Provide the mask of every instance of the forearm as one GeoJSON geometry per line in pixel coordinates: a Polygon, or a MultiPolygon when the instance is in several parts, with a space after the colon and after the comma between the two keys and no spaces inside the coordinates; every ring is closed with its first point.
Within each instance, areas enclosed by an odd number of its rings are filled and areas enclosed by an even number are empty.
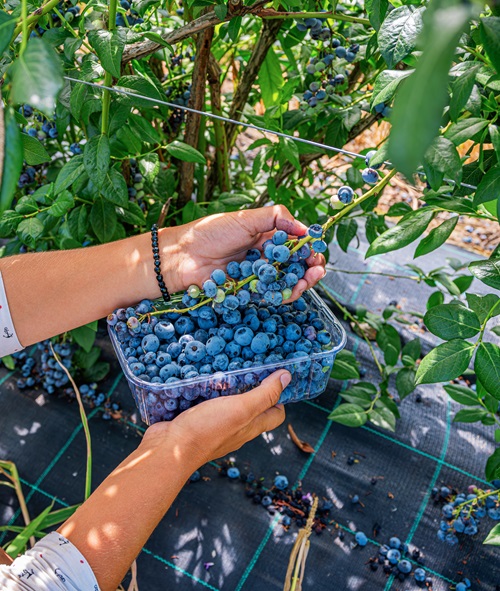
{"type": "Polygon", "coordinates": [[[186,457],[184,451],[178,447],[173,439],[166,434],[161,443],[150,443],[146,438],[138,449],[123,461],[71,518],[57,530],[72,542],[87,559],[94,572],[102,591],[114,591],[147,540],[191,474],[199,466],[194,458],[186,457]]]}
{"type": "MultiPolygon", "coordinates": [[[[153,267],[150,233],[140,235],[100,246],[71,250],[17,255],[0,260],[0,267],[15,328],[20,342],[26,346],[83,325],[106,315],[118,307],[131,305],[142,299],[159,297],[160,293],[153,267]]],[[[171,293],[183,289],[178,280],[178,274],[173,261],[176,251],[175,229],[161,229],[160,240],[163,277],[171,293]]]]}

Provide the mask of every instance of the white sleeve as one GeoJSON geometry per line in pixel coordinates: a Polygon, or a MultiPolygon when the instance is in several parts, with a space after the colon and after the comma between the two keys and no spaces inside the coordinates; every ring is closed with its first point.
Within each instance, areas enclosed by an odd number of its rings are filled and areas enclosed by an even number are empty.
{"type": "Polygon", "coordinates": [[[76,547],[68,540],[56,532],[52,532],[36,543],[34,547],[18,558],[10,566],[0,565],[0,590],[5,591],[99,591],[99,586],[91,568],[86,560],[76,547]]]}
{"type": "Polygon", "coordinates": [[[22,350],[24,348],[19,341],[17,336],[11,316],[1,272],[0,273],[0,358],[22,350]]]}

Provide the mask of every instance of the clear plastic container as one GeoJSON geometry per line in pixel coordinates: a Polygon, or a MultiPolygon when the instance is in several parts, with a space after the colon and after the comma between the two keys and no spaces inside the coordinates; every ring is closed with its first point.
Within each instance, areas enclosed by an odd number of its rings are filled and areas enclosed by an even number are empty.
{"type": "MultiPolygon", "coordinates": [[[[345,331],[337,319],[314,290],[310,290],[303,295],[312,309],[317,311],[331,335],[330,349],[293,359],[286,359],[277,363],[263,364],[257,367],[215,373],[168,384],[149,383],[133,375],[129,368],[112,326],[108,328],[112,344],[143,420],[146,424],[150,425],[160,421],[171,420],[182,411],[207,399],[243,393],[257,386],[269,375],[279,369],[286,369],[292,373],[292,380],[280,397],[279,403],[295,402],[314,398],[323,393],[326,388],[333,364],[337,353],[344,348],[346,341],[345,331]],[[165,403],[169,399],[177,400],[177,409],[167,410],[165,403]]],[[[172,408],[175,404],[170,401],[167,407],[172,408]]]]}

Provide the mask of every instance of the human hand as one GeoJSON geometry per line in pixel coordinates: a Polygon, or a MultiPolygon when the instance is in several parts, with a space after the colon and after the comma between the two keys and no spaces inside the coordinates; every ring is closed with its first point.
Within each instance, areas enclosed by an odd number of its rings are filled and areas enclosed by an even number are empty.
{"type": "Polygon", "coordinates": [[[284,388],[290,383],[291,375],[287,370],[279,370],[267,377],[260,386],[243,394],[217,398],[205,401],[183,412],[174,421],[156,423],[147,430],[143,440],[146,445],[155,447],[174,444],[185,462],[193,465],[193,470],[209,461],[223,456],[238,449],[245,443],[253,439],[262,433],[278,427],[285,419],[284,406],[277,403],[284,388]]]}
{"type": "MultiPolygon", "coordinates": [[[[263,242],[272,236],[276,229],[285,231],[291,236],[304,235],[307,231],[307,227],[293,217],[286,207],[280,205],[276,206],[212,215],[172,229],[173,233],[170,239],[175,241],[175,253],[169,274],[173,285],[186,289],[191,284],[201,286],[215,268],[225,269],[227,263],[233,260],[242,261],[250,248],[262,248],[263,242]]],[[[297,299],[305,290],[314,286],[325,274],[325,257],[321,254],[310,255],[307,261],[309,268],[293,289],[290,301],[297,299]]]]}

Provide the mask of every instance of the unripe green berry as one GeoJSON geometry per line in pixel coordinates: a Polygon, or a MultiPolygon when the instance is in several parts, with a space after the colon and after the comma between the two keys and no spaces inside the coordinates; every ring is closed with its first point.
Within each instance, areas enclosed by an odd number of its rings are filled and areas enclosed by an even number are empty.
{"type": "Polygon", "coordinates": [[[200,288],[196,285],[192,284],[194,285],[189,286],[187,291],[190,297],[195,298],[197,298],[200,294],[200,288]]]}
{"type": "Polygon", "coordinates": [[[214,299],[215,302],[217,303],[221,303],[225,300],[226,294],[224,290],[219,288],[218,290],[217,288],[217,293],[214,299]]]}
{"type": "Polygon", "coordinates": [[[286,288],[281,292],[282,294],[283,300],[286,300],[290,298],[292,294],[292,289],[288,288],[286,288]]]}
{"type": "Polygon", "coordinates": [[[326,69],[326,64],[322,61],[320,61],[315,64],[315,68],[316,72],[320,72],[326,69]]]}
{"type": "Polygon", "coordinates": [[[251,281],[249,287],[250,291],[251,291],[254,293],[258,292],[257,291],[257,285],[258,281],[259,280],[255,279],[251,281]]]}

